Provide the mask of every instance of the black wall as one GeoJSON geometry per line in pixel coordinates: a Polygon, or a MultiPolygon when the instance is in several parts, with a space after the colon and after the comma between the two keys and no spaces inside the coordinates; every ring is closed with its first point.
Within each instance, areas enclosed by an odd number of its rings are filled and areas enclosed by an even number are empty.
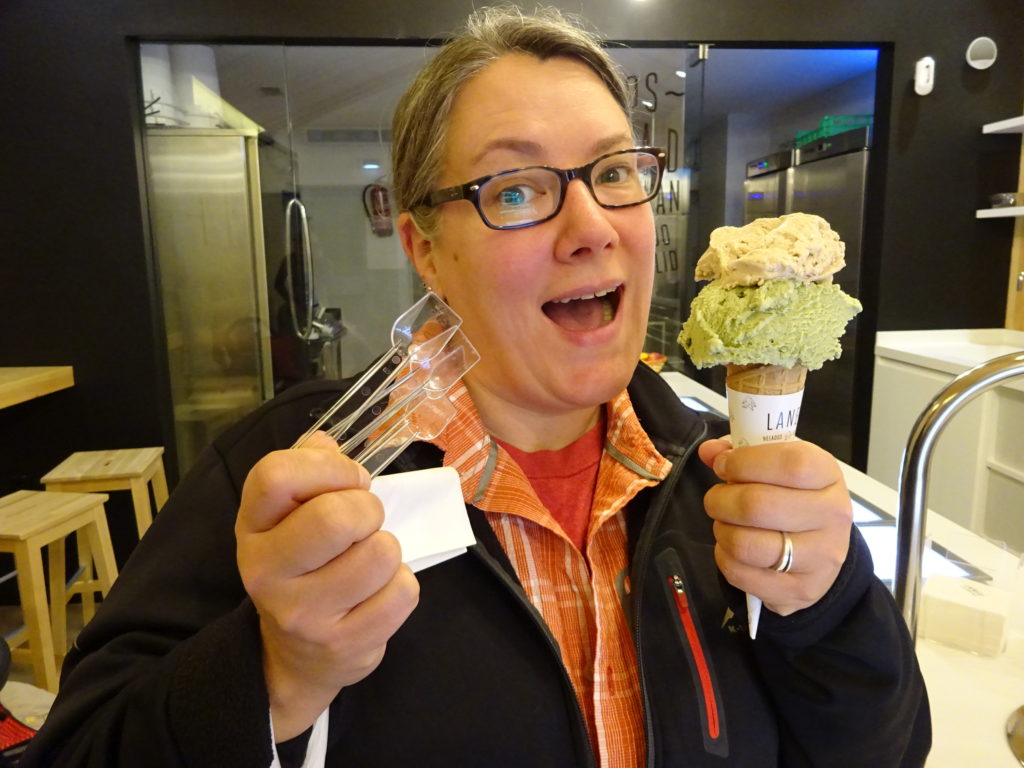
{"type": "MultiPolygon", "coordinates": [[[[143,218],[136,39],[329,42],[431,38],[455,27],[474,4],[471,0],[418,1],[200,0],[5,0],[0,6],[0,151],[3,161],[0,201],[0,365],[72,364],[76,371],[75,388],[0,411],[0,491],[37,487],[38,477],[72,450],[170,443],[171,424],[154,269],[143,218]]],[[[990,192],[1015,189],[1020,136],[981,136],[981,124],[1020,114],[1024,97],[1024,14],[1019,0],[863,0],[851,2],[792,0],[716,0],[712,3],[659,0],[575,0],[556,4],[581,12],[608,37],[621,40],[669,42],[879,44],[889,51],[881,98],[891,98],[891,124],[881,123],[884,175],[873,180],[884,200],[883,213],[873,219],[877,297],[866,287],[864,299],[877,307],[877,318],[865,316],[863,326],[882,330],[1002,326],[1013,220],[975,220],[974,211],[990,192]],[[963,64],[966,45],[980,34],[993,37],[1001,49],[992,69],[979,73],[963,64]],[[937,84],[932,96],[915,97],[910,84],[915,60],[929,54],[937,60],[937,84]]]]}

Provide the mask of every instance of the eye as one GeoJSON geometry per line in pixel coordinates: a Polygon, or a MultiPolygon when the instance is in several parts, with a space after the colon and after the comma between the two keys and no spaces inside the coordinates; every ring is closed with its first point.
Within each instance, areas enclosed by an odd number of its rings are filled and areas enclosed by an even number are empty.
{"type": "Polygon", "coordinates": [[[548,169],[533,167],[504,173],[491,178],[480,189],[478,194],[479,209],[488,223],[503,227],[520,226],[536,221],[551,213],[559,200],[559,177],[548,169]]]}
{"type": "Polygon", "coordinates": [[[629,163],[621,162],[616,164],[603,167],[599,169],[595,176],[594,182],[601,185],[620,184],[632,181],[635,177],[635,167],[629,163]]]}
{"type": "Polygon", "coordinates": [[[489,181],[483,190],[485,207],[507,210],[534,206],[547,191],[543,178],[536,174],[524,173],[513,173],[506,176],[499,176],[489,181]]]}
{"type": "Polygon", "coordinates": [[[498,197],[499,204],[503,206],[510,207],[521,206],[528,203],[537,192],[522,185],[503,187],[499,192],[498,197]]]}

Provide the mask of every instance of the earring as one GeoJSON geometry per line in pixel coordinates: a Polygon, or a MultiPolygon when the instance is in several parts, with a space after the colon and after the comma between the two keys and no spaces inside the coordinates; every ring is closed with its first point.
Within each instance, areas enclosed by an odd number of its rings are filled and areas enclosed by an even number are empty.
{"type": "Polygon", "coordinates": [[[426,292],[431,293],[437,296],[442,300],[446,302],[445,296],[435,289],[435,288],[424,281],[422,282],[423,287],[426,292]]]}

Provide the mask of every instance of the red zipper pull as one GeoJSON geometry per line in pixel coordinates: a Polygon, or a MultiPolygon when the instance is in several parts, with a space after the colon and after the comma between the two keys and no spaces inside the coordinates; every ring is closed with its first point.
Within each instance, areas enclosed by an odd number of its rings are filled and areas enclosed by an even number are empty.
{"type": "Polygon", "coordinates": [[[707,718],[708,735],[713,739],[717,739],[719,735],[718,704],[706,658],[688,604],[688,600],[682,578],[677,574],[670,577],[668,581],[675,593],[675,598],[680,619],[683,625],[684,631],[693,653],[697,670],[707,718]]]}

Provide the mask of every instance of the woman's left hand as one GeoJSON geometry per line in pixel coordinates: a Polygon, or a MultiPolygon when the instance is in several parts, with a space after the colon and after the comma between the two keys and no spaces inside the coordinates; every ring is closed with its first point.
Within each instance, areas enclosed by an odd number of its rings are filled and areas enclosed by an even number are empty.
{"type": "Polygon", "coordinates": [[[814,604],[830,590],[848,553],[852,511],[849,495],[838,462],[824,450],[806,441],[798,441],[733,448],[727,438],[706,441],[697,449],[701,459],[723,482],[712,487],[705,496],[705,510],[714,521],[716,563],[727,580],[737,588],[761,598],[766,606],[776,613],[784,616],[814,604]],[[783,552],[784,530],[791,538],[793,550],[792,568],[784,574],[774,571],[783,552]]]}

